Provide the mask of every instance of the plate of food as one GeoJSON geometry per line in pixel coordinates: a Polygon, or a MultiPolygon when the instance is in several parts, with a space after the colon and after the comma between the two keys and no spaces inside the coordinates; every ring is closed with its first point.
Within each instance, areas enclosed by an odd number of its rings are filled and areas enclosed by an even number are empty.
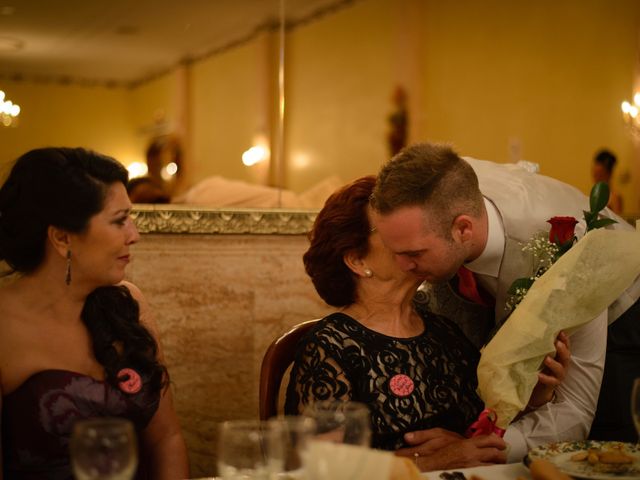
{"type": "Polygon", "coordinates": [[[606,441],[593,441],[588,440],[575,442],[558,442],[540,446],[530,451],[524,459],[524,463],[528,466],[533,460],[544,459],[552,463],[561,471],[576,478],[598,480],[637,480],[640,476],[640,444],[606,441]]]}

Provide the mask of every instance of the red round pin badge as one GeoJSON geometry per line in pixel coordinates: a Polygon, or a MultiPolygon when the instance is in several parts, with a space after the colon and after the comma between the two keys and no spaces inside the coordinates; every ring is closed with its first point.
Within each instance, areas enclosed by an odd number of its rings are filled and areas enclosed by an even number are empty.
{"type": "Polygon", "coordinates": [[[415,387],[414,383],[412,379],[406,375],[402,374],[397,374],[390,379],[389,383],[391,391],[393,394],[399,397],[404,397],[410,395],[413,391],[415,387]]]}
{"type": "Polygon", "coordinates": [[[129,394],[133,394],[137,393],[141,390],[142,386],[142,381],[140,375],[134,370],[130,368],[122,368],[118,373],[118,378],[127,377],[127,379],[120,381],[118,385],[120,389],[124,392],[129,394]]]}

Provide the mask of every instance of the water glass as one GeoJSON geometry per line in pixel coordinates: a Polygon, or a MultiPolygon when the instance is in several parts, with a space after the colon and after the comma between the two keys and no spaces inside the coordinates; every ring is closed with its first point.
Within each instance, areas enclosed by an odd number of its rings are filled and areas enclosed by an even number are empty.
{"type": "Polygon", "coordinates": [[[102,418],[98,419],[80,420],[74,426],[70,443],[70,451],[71,461],[74,477],[78,480],[129,480],[133,478],[138,463],[136,435],[131,421],[119,418],[102,418]]]}
{"type": "Polygon", "coordinates": [[[310,442],[314,439],[316,432],[316,425],[313,419],[303,416],[284,416],[272,419],[268,422],[270,430],[280,437],[280,442],[282,446],[283,458],[282,470],[277,475],[278,478],[294,479],[305,479],[303,469],[304,461],[310,442]]]}
{"type": "Polygon", "coordinates": [[[329,401],[310,404],[304,411],[304,415],[315,420],[317,431],[317,438],[334,442],[369,447],[371,440],[370,415],[367,405],[357,402],[349,402],[329,401]]]}
{"type": "Polygon", "coordinates": [[[304,410],[304,415],[313,419],[316,425],[316,435],[309,442],[304,459],[305,474],[309,480],[350,480],[359,479],[367,458],[371,439],[370,416],[367,406],[356,402],[320,402],[309,406],[304,410]]]}
{"type": "Polygon", "coordinates": [[[273,428],[269,428],[269,423],[255,420],[232,420],[220,424],[217,462],[218,474],[223,480],[269,480],[275,474],[282,471],[284,462],[284,456],[281,432],[273,428]]]}

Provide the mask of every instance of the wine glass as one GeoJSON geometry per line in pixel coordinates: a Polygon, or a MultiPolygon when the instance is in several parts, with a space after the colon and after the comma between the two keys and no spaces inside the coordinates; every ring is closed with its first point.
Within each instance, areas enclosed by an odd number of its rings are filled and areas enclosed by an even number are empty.
{"type": "Polygon", "coordinates": [[[303,416],[283,416],[269,420],[268,424],[271,431],[281,439],[279,441],[282,446],[282,469],[277,473],[276,477],[286,479],[303,479],[304,475],[303,468],[305,456],[308,450],[309,444],[313,439],[316,433],[316,425],[313,419],[303,416]]]}
{"type": "Polygon", "coordinates": [[[225,480],[268,480],[275,473],[282,471],[284,463],[283,459],[282,432],[274,428],[270,428],[267,422],[248,420],[233,420],[224,422],[220,425],[217,455],[218,475],[225,480]]]}
{"type": "Polygon", "coordinates": [[[316,424],[316,434],[309,444],[304,460],[305,474],[312,480],[351,480],[357,478],[362,470],[368,454],[367,449],[370,445],[371,438],[370,415],[366,405],[355,402],[318,402],[307,407],[303,414],[313,419],[316,424]]]}
{"type": "Polygon", "coordinates": [[[371,439],[370,416],[368,407],[364,404],[357,402],[326,401],[308,405],[304,411],[304,415],[311,418],[315,421],[317,430],[317,438],[334,442],[369,447],[371,439]]]}
{"type": "Polygon", "coordinates": [[[638,441],[640,444],[640,378],[636,378],[633,384],[631,399],[631,411],[636,430],[639,436],[638,441]]]}
{"type": "Polygon", "coordinates": [[[138,461],[136,436],[132,423],[126,419],[116,418],[100,418],[96,419],[81,420],[75,423],[72,433],[70,444],[70,453],[73,472],[76,480],[131,480],[135,473],[138,461]]]}

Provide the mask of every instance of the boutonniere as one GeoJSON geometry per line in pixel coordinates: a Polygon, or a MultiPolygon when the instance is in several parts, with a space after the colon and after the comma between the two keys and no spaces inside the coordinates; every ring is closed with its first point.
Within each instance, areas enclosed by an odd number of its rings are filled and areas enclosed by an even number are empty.
{"type": "MultiPolygon", "coordinates": [[[[508,291],[509,296],[505,307],[506,311],[511,311],[519,304],[535,281],[539,278],[550,268],[552,264],[572,247],[577,240],[575,233],[575,227],[579,221],[573,217],[556,216],[546,221],[552,225],[548,233],[538,231],[522,248],[523,252],[529,252],[533,258],[533,274],[529,277],[518,278],[513,282],[508,291]]],[[[587,231],[607,226],[617,222],[611,218],[601,217],[600,213],[607,205],[610,193],[608,185],[603,182],[598,182],[593,187],[590,193],[590,211],[583,211],[587,231]]]]}

